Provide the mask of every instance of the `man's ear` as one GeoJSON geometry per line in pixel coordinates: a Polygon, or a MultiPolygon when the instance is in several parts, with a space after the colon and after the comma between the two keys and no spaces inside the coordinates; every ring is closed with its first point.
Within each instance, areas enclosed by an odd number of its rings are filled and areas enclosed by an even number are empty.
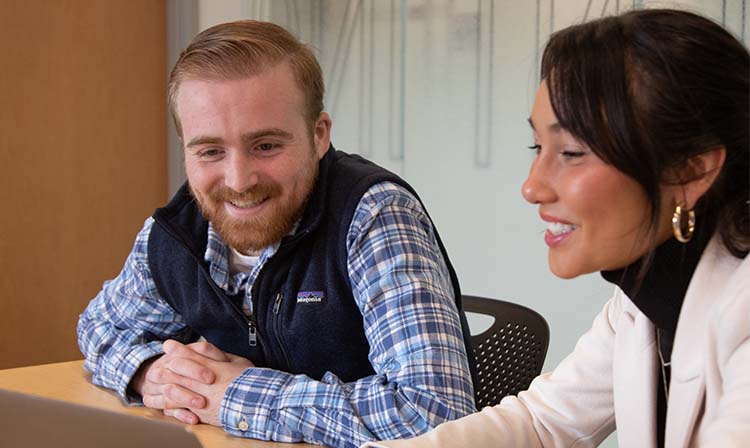
{"type": "Polygon", "coordinates": [[[726,150],[724,146],[696,155],[690,158],[682,167],[677,170],[677,179],[680,184],[676,190],[683,192],[675,197],[675,204],[683,204],[688,210],[692,210],[700,198],[708,191],[715,181],[720,173],[726,158],[726,150]]]}
{"type": "Polygon", "coordinates": [[[330,145],[330,133],[332,125],[332,121],[328,113],[324,112],[321,112],[315,124],[313,131],[313,143],[319,159],[323,157],[327,151],[330,145]]]}

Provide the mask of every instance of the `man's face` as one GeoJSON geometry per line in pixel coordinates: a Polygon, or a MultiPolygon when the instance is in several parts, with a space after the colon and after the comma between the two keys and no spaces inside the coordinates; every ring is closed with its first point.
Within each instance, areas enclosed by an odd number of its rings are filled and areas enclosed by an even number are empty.
{"type": "Polygon", "coordinates": [[[244,253],[253,253],[278,241],[290,231],[302,212],[315,183],[319,161],[328,149],[331,122],[327,114],[321,113],[313,129],[305,115],[305,100],[287,63],[281,63],[257,75],[237,80],[215,81],[188,79],[181,83],[176,101],[176,111],[182,126],[186,171],[191,190],[198,202],[204,215],[212,224],[226,243],[244,253]]]}

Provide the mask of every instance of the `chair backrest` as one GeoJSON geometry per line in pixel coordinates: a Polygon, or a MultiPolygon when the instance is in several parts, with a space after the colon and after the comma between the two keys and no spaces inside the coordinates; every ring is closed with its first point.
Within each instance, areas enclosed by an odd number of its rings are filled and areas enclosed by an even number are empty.
{"type": "Polygon", "coordinates": [[[478,379],[479,384],[475,386],[476,403],[477,409],[497,405],[506,395],[515,395],[528,388],[532,380],[541,373],[549,342],[549,328],[545,319],[537,312],[521,305],[500,300],[462,295],[463,307],[465,312],[488,315],[494,318],[492,325],[484,332],[471,336],[471,344],[476,356],[478,379]]]}

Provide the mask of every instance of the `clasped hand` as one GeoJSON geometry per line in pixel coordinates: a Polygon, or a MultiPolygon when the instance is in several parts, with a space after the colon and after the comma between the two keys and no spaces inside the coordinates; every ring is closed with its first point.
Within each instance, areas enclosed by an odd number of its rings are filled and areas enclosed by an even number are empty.
{"type": "Polygon", "coordinates": [[[219,416],[221,401],[230,383],[247,368],[254,366],[249,360],[223,351],[208,342],[198,342],[186,345],[173,340],[166,340],[163,345],[164,355],[144,363],[133,379],[133,389],[142,396],[143,404],[149,408],[160,409],[166,414],[188,424],[207,423],[216,426],[220,425],[219,416]]]}

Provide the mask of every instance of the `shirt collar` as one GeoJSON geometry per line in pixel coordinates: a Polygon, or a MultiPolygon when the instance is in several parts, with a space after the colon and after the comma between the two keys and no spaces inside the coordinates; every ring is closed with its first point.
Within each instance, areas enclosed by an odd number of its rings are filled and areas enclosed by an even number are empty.
{"type": "MultiPolygon", "coordinates": [[[[209,272],[213,281],[230,295],[234,295],[238,293],[241,286],[250,278],[254,279],[261,266],[279,249],[280,242],[275,243],[265,248],[261,253],[257,264],[251,273],[240,272],[232,276],[229,273],[229,248],[219,235],[210,222],[208,224],[208,238],[206,250],[204,256],[204,260],[209,267],[209,272]]],[[[293,234],[297,227],[296,224],[292,231],[293,234]]]]}

